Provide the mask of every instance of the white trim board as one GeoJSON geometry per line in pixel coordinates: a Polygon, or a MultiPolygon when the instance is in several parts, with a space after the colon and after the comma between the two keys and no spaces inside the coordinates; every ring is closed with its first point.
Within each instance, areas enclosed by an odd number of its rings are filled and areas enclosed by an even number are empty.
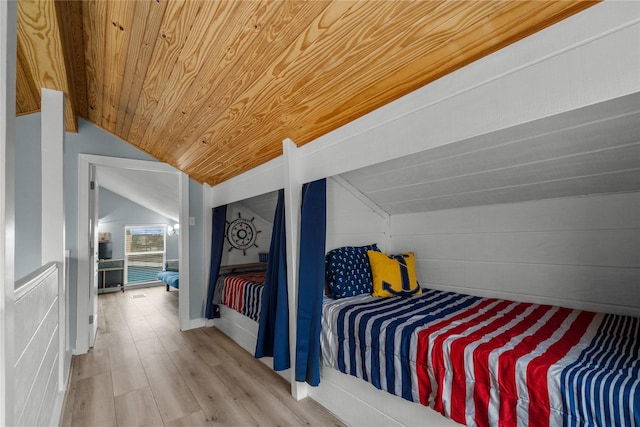
{"type": "Polygon", "coordinates": [[[4,1],[0,3],[0,425],[14,425],[14,403],[13,390],[14,376],[14,325],[15,219],[15,187],[16,101],[16,78],[17,2],[4,1]]]}
{"type": "MultiPolygon", "coordinates": [[[[89,264],[89,240],[87,234],[89,227],[89,172],[92,166],[96,165],[144,171],[172,173],[178,174],[180,178],[180,212],[179,223],[188,224],[189,195],[189,179],[187,175],[166,164],[158,162],[84,154],[78,154],[78,225],[77,302],[76,309],[77,333],[74,354],[87,353],[89,346],[89,327],[88,320],[90,313],[89,301],[90,291],[88,278],[90,273],[89,264]]],[[[181,269],[180,273],[179,304],[179,311],[180,329],[185,330],[190,329],[189,296],[189,274],[188,269],[181,269]]],[[[188,227],[185,226],[179,236],[180,241],[179,258],[180,265],[189,265],[189,238],[188,227]]]]}

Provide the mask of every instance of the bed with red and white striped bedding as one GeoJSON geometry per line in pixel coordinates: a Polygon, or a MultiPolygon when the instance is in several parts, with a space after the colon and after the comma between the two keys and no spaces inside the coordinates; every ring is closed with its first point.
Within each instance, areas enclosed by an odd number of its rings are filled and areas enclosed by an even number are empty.
{"type": "Polygon", "coordinates": [[[239,273],[229,274],[219,276],[215,285],[214,304],[222,304],[244,315],[257,322],[259,321],[265,276],[266,272],[239,273]]]}
{"type": "Polygon", "coordinates": [[[450,419],[466,425],[493,426],[576,426],[591,425],[614,426],[640,426],[640,318],[568,309],[553,306],[514,302],[425,289],[423,295],[406,299],[396,298],[380,299],[366,295],[336,300],[326,299],[323,305],[322,356],[325,365],[368,381],[378,388],[431,407],[450,419]]]}

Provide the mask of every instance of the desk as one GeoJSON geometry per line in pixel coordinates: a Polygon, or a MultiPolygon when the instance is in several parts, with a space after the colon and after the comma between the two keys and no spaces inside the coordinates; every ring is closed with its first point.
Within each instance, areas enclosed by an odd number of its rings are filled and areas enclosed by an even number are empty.
{"type": "Polygon", "coordinates": [[[98,293],[103,293],[121,290],[124,292],[124,260],[110,259],[112,260],[99,260],[98,267],[98,293]]]}

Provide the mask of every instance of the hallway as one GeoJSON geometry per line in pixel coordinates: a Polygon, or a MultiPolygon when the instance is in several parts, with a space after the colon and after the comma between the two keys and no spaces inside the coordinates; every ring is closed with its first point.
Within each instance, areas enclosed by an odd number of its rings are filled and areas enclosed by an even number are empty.
{"type": "Polygon", "coordinates": [[[339,420],[310,398],[297,402],[289,395],[289,384],[215,328],[201,328],[183,332],[178,330],[178,292],[168,292],[159,286],[100,295],[98,334],[95,347],[86,354],[74,357],[69,389],[66,399],[61,422],[63,426],[93,425],[98,426],[195,426],[218,425],[248,426],[301,425],[343,425],[339,420]]]}

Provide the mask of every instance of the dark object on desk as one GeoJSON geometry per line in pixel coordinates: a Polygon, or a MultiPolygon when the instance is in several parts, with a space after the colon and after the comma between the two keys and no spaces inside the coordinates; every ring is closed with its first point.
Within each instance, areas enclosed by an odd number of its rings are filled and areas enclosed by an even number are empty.
{"type": "Polygon", "coordinates": [[[99,244],[98,256],[100,260],[104,260],[111,259],[112,257],[112,242],[110,241],[100,241],[99,244]]]}

